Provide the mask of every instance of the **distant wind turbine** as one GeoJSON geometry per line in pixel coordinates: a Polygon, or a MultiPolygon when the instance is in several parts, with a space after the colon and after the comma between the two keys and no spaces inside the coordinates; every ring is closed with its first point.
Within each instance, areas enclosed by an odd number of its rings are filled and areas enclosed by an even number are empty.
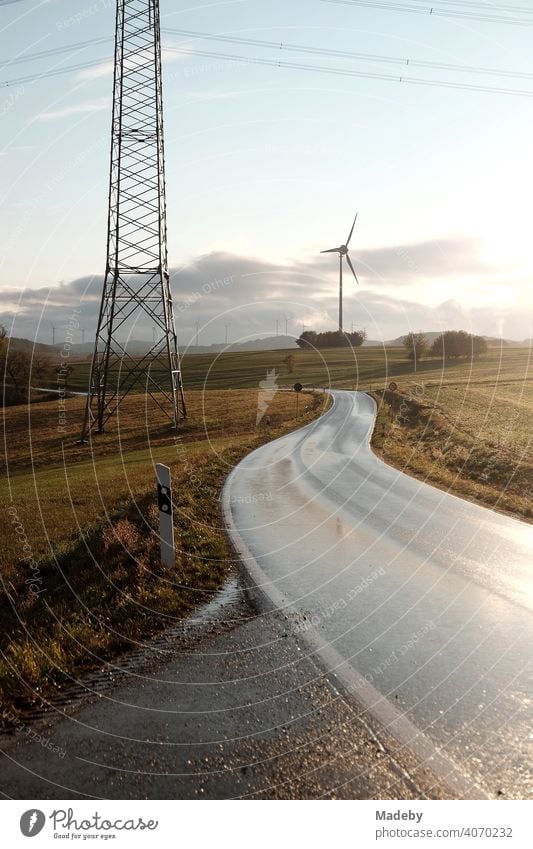
{"type": "Polygon", "coordinates": [[[346,259],[357,283],[359,283],[355,270],[349,257],[349,246],[354,230],[358,215],[358,213],[356,213],[352,226],[345,244],[333,249],[329,249],[321,252],[322,253],[339,253],[339,332],[343,332],[343,259],[346,259]]]}

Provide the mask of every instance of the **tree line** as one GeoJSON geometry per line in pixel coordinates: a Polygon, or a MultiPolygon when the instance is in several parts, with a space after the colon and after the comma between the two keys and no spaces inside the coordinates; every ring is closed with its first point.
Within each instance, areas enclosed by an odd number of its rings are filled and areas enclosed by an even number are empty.
{"type": "Polygon", "coordinates": [[[39,386],[57,376],[58,385],[66,394],[68,391],[68,381],[74,368],[71,364],[54,366],[49,356],[34,351],[30,352],[17,347],[10,346],[6,329],[0,325],[0,403],[2,407],[25,403],[31,395],[32,387],[39,386]]]}
{"type": "MultiPolygon", "coordinates": [[[[403,337],[402,341],[409,359],[416,361],[426,357],[438,358],[446,360],[466,357],[475,358],[485,353],[488,348],[486,340],[480,336],[470,334],[465,331],[445,331],[436,338],[433,343],[429,343],[425,334],[412,332],[403,337]]],[[[297,345],[301,348],[311,348],[315,349],[347,347],[356,348],[362,346],[367,337],[366,332],[358,331],[351,333],[337,331],[318,332],[314,331],[304,331],[296,341],[297,345]]]]}
{"type": "Polygon", "coordinates": [[[401,339],[409,359],[415,362],[425,357],[439,358],[444,360],[457,359],[464,357],[475,358],[487,352],[488,348],[486,340],[480,336],[470,334],[465,331],[446,331],[441,334],[430,344],[424,334],[420,332],[411,332],[401,339]]]}
{"type": "Polygon", "coordinates": [[[312,331],[304,331],[296,341],[296,344],[301,348],[309,347],[314,349],[319,348],[326,348],[349,347],[353,348],[362,346],[367,337],[366,331],[359,331],[348,333],[337,330],[319,333],[312,331]]]}

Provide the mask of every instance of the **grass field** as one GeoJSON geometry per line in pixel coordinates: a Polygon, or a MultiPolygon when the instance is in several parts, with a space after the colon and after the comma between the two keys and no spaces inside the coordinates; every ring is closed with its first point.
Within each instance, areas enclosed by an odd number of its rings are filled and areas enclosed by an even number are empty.
{"type": "MultiPolygon", "coordinates": [[[[189,389],[207,390],[256,388],[268,370],[275,369],[279,386],[290,386],[297,381],[305,385],[328,386],[344,382],[353,386],[354,381],[365,387],[373,381],[382,381],[384,375],[394,375],[403,373],[408,365],[404,360],[403,349],[361,348],[353,351],[349,349],[334,349],[324,352],[293,349],[282,351],[229,352],[217,354],[184,354],[182,365],[185,386],[189,389]],[[289,354],[293,357],[292,371],[284,361],[289,354]]],[[[73,362],[74,370],[69,380],[69,387],[74,391],[85,391],[88,383],[89,362],[73,362]]]]}
{"type": "MultiPolygon", "coordinates": [[[[325,396],[305,394],[301,418],[296,420],[295,393],[277,392],[270,403],[272,433],[262,424],[256,429],[259,382],[274,368],[281,387],[296,383],[372,391],[382,404],[373,441],[376,450],[389,462],[460,495],[529,520],[533,519],[533,404],[531,351],[517,348],[492,349],[478,361],[423,361],[415,374],[402,349],[363,348],[353,351],[296,352],[292,372],[283,361],[288,352],[186,356],[184,365],[189,417],[177,434],[172,434],[157,406],[140,395],[131,395],[121,407],[119,427],[96,439],[92,447],[76,445],[84,400],[75,397],[67,401],[66,433],[58,432],[59,410],[55,400],[5,410],[5,480],[0,491],[3,526],[0,572],[3,584],[0,606],[4,626],[0,640],[0,701],[24,706],[83,668],[94,666],[179,618],[224,582],[231,556],[218,513],[218,497],[226,475],[238,459],[258,444],[320,414],[325,396]],[[157,517],[154,506],[154,463],[163,461],[172,467],[177,501],[176,519],[179,549],[176,570],[163,570],[158,564],[157,517]],[[393,394],[386,389],[393,379],[399,387],[393,394]]],[[[82,382],[82,366],[78,364],[77,378],[82,382]]]]}
{"type": "Polygon", "coordinates": [[[322,395],[303,394],[297,419],[295,393],[279,392],[271,399],[267,411],[272,423],[268,428],[263,420],[257,428],[258,391],[188,392],[189,417],[177,434],[171,431],[157,406],[136,395],[126,399],[121,410],[120,428],[94,440],[93,446],[76,445],[83,405],[80,398],[67,401],[67,434],[58,433],[58,401],[8,408],[5,412],[5,477],[0,492],[2,527],[0,613],[3,625],[0,635],[0,704],[18,707],[28,704],[53,690],[84,668],[94,667],[154,632],[173,624],[222,585],[232,565],[232,555],[220,520],[218,500],[225,477],[236,462],[254,447],[318,416],[328,400],[322,395]],[[173,475],[177,553],[175,570],[160,566],[154,465],[159,461],[170,465],[173,475]]]}
{"type": "Polygon", "coordinates": [[[354,351],[339,349],[322,352],[297,351],[294,357],[294,371],[289,375],[284,361],[287,352],[263,352],[186,358],[184,368],[189,380],[204,385],[243,385],[268,367],[277,369],[280,385],[292,384],[296,379],[304,384],[377,392],[381,398],[393,380],[398,386],[398,400],[404,397],[417,405],[420,414],[407,426],[400,422],[397,413],[392,419],[382,411],[373,441],[387,460],[407,471],[463,496],[530,521],[533,515],[533,352],[530,348],[491,347],[479,360],[444,361],[428,358],[419,362],[415,373],[402,348],[359,348],[354,351]]]}
{"type": "Polygon", "coordinates": [[[464,497],[531,521],[533,516],[533,360],[529,349],[504,349],[500,351],[492,350],[477,362],[457,363],[439,371],[431,370],[425,362],[423,371],[397,379],[398,389],[396,396],[380,391],[376,396],[383,403],[374,437],[374,444],[387,460],[407,471],[464,497]]]}
{"type": "MultiPolygon", "coordinates": [[[[524,348],[492,348],[479,361],[422,360],[415,374],[402,349],[361,348],[354,351],[339,349],[324,352],[296,351],[291,374],[284,362],[288,352],[255,352],[186,356],[183,364],[190,414],[170,452],[196,452],[198,440],[210,440],[219,451],[232,444],[232,437],[254,432],[258,384],[272,368],[276,370],[278,386],[286,386],[298,381],[310,386],[330,386],[383,392],[393,379],[398,385],[400,395],[414,397],[426,410],[416,426],[388,428],[386,440],[382,438],[383,420],[374,440],[392,462],[461,492],[529,517],[530,491],[527,485],[521,497],[516,489],[529,481],[533,419],[533,382],[532,351],[524,348]],[[479,485],[475,491],[465,488],[461,480],[472,480],[472,474],[479,485]],[[224,389],[232,389],[231,404],[224,389]],[[439,455],[446,444],[445,458],[439,455]]],[[[117,504],[126,502],[142,490],[146,468],[169,456],[168,432],[158,409],[140,396],[130,396],[121,410],[120,447],[113,432],[98,439],[97,468],[89,462],[87,448],[75,445],[81,419],[82,399],[69,400],[66,435],[58,435],[55,401],[7,410],[5,459],[11,491],[24,511],[34,512],[35,503],[44,516],[33,518],[32,537],[39,555],[49,553],[59,538],[64,522],[62,515],[83,512],[87,521],[93,521],[117,504]],[[101,486],[84,496],[84,481],[99,479],[101,486]],[[115,479],[117,449],[121,458],[119,482],[115,479]],[[25,478],[11,479],[25,470],[32,473],[25,478]]],[[[275,402],[284,417],[295,398],[278,392],[275,402]]],[[[14,553],[8,541],[0,560],[13,560],[14,553]]]]}
{"type": "MultiPolygon", "coordinates": [[[[436,386],[453,384],[498,383],[510,382],[514,386],[531,385],[533,353],[526,348],[492,348],[478,361],[443,362],[437,358],[419,361],[417,375],[413,374],[413,364],[406,360],[403,348],[364,347],[356,349],[330,349],[326,351],[311,351],[295,349],[283,351],[232,352],[217,354],[186,354],[183,359],[184,383],[188,390],[239,389],[251,388],[256,389],[268,370],[275,369],[279,386],[291,386],[297,381],[305,385],[324,387],[332,386],[365,390],[386,387],[391,380],[401,381],[409,385],[417,380],[436,386]],[[288,354],[294,354],[293,370],[289,371],[285,360],[288,354]]],[[[68,385],[74,391],[87,391],[88,362],[76,362],[68,385]]]]}

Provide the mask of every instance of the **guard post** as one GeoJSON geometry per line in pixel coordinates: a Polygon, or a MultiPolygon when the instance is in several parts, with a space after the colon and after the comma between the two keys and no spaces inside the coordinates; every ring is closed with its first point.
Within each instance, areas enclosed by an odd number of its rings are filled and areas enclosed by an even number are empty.
{"type": "Polygon", "coordinates": [[[296,404],[297,414],[297,419],[299,416],[299,397],[301,390],[302,392],[303,387],[301,383],[297,382],[298,383],[295,383],[293,388],[296,393],[297,405],[296,404]]]}
{"type": "Polygon", "coordinates": [[[162,464],[156,464],[157,486],[157,490],[160,524],[160,539],[161,561],[164,566],[174,567],[175,563],[175,552],[172,496],[170,468],[162,464]]]}

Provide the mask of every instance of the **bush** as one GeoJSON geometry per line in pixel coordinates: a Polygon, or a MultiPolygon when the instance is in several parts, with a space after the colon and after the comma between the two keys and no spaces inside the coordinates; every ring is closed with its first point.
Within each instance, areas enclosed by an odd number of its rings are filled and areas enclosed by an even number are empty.
{"type": "Polygon", "coordinates": [[[406,350],[408,358],[409,359],[415,362],[423,357],[427,352],[429,346],[424,334],[420,332],[417,333],[411,332],[403,338],[402,342],[406,350]]]}
{"type": "Polygon", "coordinates": [[[463,331],[446,331],[437,338],[433,343],[430,350],[430,356],[437,357],[444,359],[457,359],[461,357],[476,357],[487,352],[487,345],[486,340],[482,337],[473,335],[463,331]]]}
{"type": "Polygon", "coordinates": [[[361,347],[366,339],[366,331],[357,331],[353,333],[349,333],[338,331],[332,331],[320,333],[313,331],[304,331],[296,342],[300,348],[309,347],[315,348],[356,347],[361,347]]]}

